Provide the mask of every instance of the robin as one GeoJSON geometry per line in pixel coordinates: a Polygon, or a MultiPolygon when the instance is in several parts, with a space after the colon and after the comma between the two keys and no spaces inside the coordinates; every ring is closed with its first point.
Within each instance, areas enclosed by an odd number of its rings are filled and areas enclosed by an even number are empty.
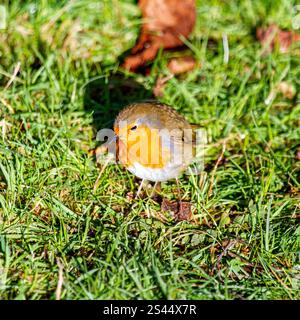
{"type": "Polygon", "coordinates": [[[118,139],[118,160],[123,166],[133,174],[143,180],[137,193],[138,196],[145,181],[150,181],[155,182],[154,190],[158,183],[172,179],[176,179],[177,185],[179,176],[186,170],[193,160],[195,156],[195,148],[196,142],[195,125],[191,125],[186,119],[170,106],[159,102],[150,101],[131,104],[123,109],[118,115],[114,123],[114,131],[118,139]]]}

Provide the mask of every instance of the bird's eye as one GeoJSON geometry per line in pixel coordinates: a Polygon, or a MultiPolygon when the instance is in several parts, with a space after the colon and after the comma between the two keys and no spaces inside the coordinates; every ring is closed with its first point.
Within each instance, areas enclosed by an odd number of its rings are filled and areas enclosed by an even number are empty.
{"type": "Polygon", "coordinates": [[[135,131],[137,128],[136,124],[135,126],[131,127],[130,129],[131,131],[135,131]]]}

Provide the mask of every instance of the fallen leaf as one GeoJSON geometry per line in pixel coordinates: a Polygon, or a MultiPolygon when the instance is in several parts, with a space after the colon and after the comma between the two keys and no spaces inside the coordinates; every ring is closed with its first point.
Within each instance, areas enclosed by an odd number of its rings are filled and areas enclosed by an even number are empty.
{"type": "Polygon", "coordinates": [[[185,56],[187,57],[174,58],[169,61],[168,66],[167,66],[170,72],[175,75],[185,73],[194,69],[196,65],[196,62],[194,58],[190,56],[185,56]]]}
{"type": "Polygon", "coordinates": [[[171,201],[165,198],[164,198],[162,202],[161,207],[162,211],[166,212],[168,211],[172,213],[174,213],[178,211],[178,202],[176,201],[171,201]]]}
{"type": "Polygon", "coordinates": [[[290,100],[292,100],[294,98],[296,94],[296,90],[294,86],[293,85],[288,83],[284,81],[283,81],[278,84],[278,88],[279,92],[281,92],[284,97],[290,100]]]}
{"type": "Polygon", "coordinates": [[[163,96],[163,92],[164,88],[165,87],[167,82],[174,76],[172,75],[168,75],[170,76],[163,77],[159,76],[157,80],[154,88],[153,89],[153,94],[158,98],[163,96]]]}
{"type": "Polygon", "coordinates": [[[132,55],[128,56],[125,60],[123,66],[126,69],[133,71],[145,65],[147,61],[152,61],[160,48],[168,49],[177,47],[183,45],[182,37],[187,38],[193,29],[196,19],[196,9],[195,0],[139,0],[139,6],[142,12],[144,23],[142,26],[140,35],[136,45],[131,51],[132,55]]]}
{"type": "Polygon", "coordinates": [[[187,202],[181,202],[181,205],[178,212],[176,213],[175,218],[177,221],[181,221],[185,220],[187,221],[191,220],[192,216],[191,205],[191,203],[187,202]]]}
{"type": "Polygon", "coordinates": [[[268,105],[270,105],[275,99],[278,93],[280,93],[286,98],[290,100],[292,100],[295,96],[297,92],[296,91],[295,87],[291,84],[288,83],[284,81],[283,81],[279,83],[270,91],[270,92],[268,96],[265,100],[265,104],[268,105]]]}
{"type": "Polygon", "coordinates": [[[285,30],[280,29],[276,24],[273,24],[268,27],[261,27],[256,30],[256,34],[257,38],[262,45],[265,46],[265,53],[269,53],[278,47],[280,52],[284,53],[288,52],[291,46],[296,43],[300,41],[300,36],[297,32],[293,31],[285,30]]]}
{"type": "Polygon", "coordinates": [[[191,203],[181,201],[181,205],[179,201],[171,201],[167,199],[164,198],[161,207],[162,211],[167,212],[171,212],[171,213],[176,221],[188,221],[192,219],[191,203]]]}

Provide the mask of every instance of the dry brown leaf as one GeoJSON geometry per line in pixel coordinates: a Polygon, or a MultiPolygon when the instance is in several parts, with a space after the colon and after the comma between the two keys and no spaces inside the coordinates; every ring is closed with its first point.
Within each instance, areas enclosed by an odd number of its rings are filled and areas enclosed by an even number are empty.
{"type": "Polygon", "coordinates": [[[284,97],[290,100],[292,100],[294,98],[296,94],[296,90],[294,86],[293,85],[288,83],[284,81],[283,81],[278,84],[278,88],[279,92],[281,92],[284,97]]]}
{"type": "Polygon", "coordinates": [[[186,202],[181,202],[181,207],[179,204],[179,211],[176,213],[175,218],[178,221],[184,221],[182,220],[190,221],[192,217],[191,204],[192,203],[186,202]]]}
{"type": "Polygon", "coordinates": [[[266,47],[264,52],[268,53],[272,51],[278,46],[280,53],[285,53],[289,51],[290,47],[294,44],[300,41],[300,35],[294,31],[285,30],[281,30],[276,24],[273,24],[268,27],[261,27],[256,30],[256,34],[257,38],[262,45],[266,47]]]}
{"type": "Polygon", "coordinates": [[[172,213],[174,213],[178,211],[178,208],[179,206],[177,201],[171,201],[165,198],[164,198],[162,202],[161,207],[162,211],[166,212],[168,211],[172,213]]]}
{"type": "Polygon", "coordinates": [[[196,9],[195,0],[139,0],[139,6],[141,9],[143,18],[145,22],[142,26],[140,35],[137,43],[131,51],[132,55],[127,57],[124,62],[123,67],[129,70],[134,71],[138,68],[145,65],[145,63],[154,59],[157,53],[160,48],[168,49],[177,47],[183,45],[181,37],[187,38],[193,29],[196,19],[196,9]]]}
{"type": "Polygon", "coordinates": [[[185,73],[192,70],[196,67],[196,62],[194,58],[190,56],[185,56],[187,57],[174,58],[169,61],[168,66],[167,66],[170,72],[175,75],[185,73]]]}
{"type": "Polygon", "coordinates": [[[265,104],[268,105],[270,105],[275,99],[278,93],[280,93],[286,98],[290,100],[292,100],[295,96],[297,93],[295,86],[287,82],[283,81],[279,83],[270,91],[270,92],[268,96],[265,100],[265,104]]]}
{"type": "Polygon", "coordinates": [[[183,202],[182,200],[181,204],[177,201],[171,201],[167,199],[164,198],[161,207],[162,211],[167,212],[171,212],[171,213],[174,217],[176,221],[182,221],[186,220],[187,221],[191,220],[192,217],[191,204],[190,202],[183,202]]]}

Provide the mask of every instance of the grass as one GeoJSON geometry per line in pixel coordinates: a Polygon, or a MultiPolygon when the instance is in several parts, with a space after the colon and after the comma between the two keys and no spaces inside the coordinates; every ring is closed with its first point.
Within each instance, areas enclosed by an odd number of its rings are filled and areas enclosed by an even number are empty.
{"type": "MultiPolygon", "coordinates": [[[[188,119],[205,127],[209,146],[205,159],[206,170],[198,176],[184,176],[180,182],[185,198],[193,203],[193,221],[176,222],[165,214],[162,222],[159,204],[149,199],[131,201],[129,194],[137,190],[138,182],[131,174],[117,166],[108,166],[102,176],[95,194],[93,188],[100,169],[88,151],[98,145],[95,138],[97,129],[111,126],[114,114],[129,101],[150,96],[157,77],[167,75],[166,60],[183,52],[161,52],[155,61],[148,76],[125,73],[119,69],[119,57],[134,45],[141,22],[139,12],[134,2],[125,0],[39,1],[3,1],[7,11],[7,28],[0,31],[0,262],[0,299],[99,299],[300,299],[300,224],[300,161],[294,155],[300,145],[300,56],[297,47],[287,54],[273,53],[265,56],[255,37],[254,27],[274,22],[283,28],[292,28],[296,1],[199,1],[197,26],[187,43],[187,51],[195,56],[202,67],[168,82],[161,100],[172,105],[188,119]],[[297,90],[297,94],[291,101],[279,92],[269,105],[264,102],[283,80],[297,90]],[[116,85],[114,90],[109,89],[108,82],[117,75],[131,83],[123,91],[116,85]],[[230,52],[228,65],[223,62],[222,34],[228,35],[230,52]],[[5,88],[19,61],[20,71],[10,86],[5,88]],[[225,143],[224,160],[213,171],[225,143]],[[64,276],[60,295],[57,291],[59,273],[64,276]]],[[[175,199],[176,184],[170,180],[162,189],[163,197],[175,199]]]]}

